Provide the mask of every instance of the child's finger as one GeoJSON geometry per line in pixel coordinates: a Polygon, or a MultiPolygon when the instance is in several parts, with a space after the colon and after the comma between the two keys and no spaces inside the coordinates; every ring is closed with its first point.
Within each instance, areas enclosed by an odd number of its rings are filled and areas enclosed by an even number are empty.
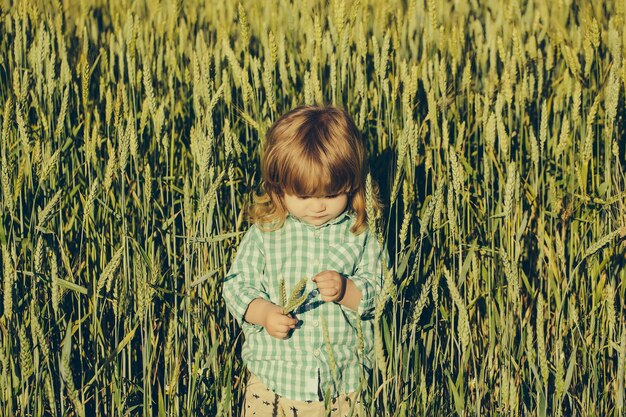
{"type": "Polygon", "coordinates": [[[273,336],[276,338],[281,339],[286,339],[288,334],[287,332],[274,332],[273,336]]]}
{"type": "Polygon", "coordinates": [[[323,286],[327,285],[325,283],[325,281],[319,281],[315,282],[317,288],[320,289],[325,287],[323,286]]]}
{"type": "Polygon", "coordinates": [[[319,275],[315,277],[313,281],[318,285],[320,284],[334,281],[333,277],[331,275],[327,275],[326,274],[322,275],[319,275]]]}
{"type": "Polygon", "coordinates": [[[337,291],[337,288],[333,285],[326,285],[322,287],[319,287],[320,294],[325,294],[329,292],[330,291],[337,291]]]}
{"type": "Polygon", "coordinates": [[[287,325],[283,325],[279,327],[281,328],[280,329],[281,333],[286,333],[284,334],[288,333],[291,329],[291,327],[287,325]]]}
{"type": "Polygon", "coordinates": [[[273,328],[273,334],[278,335],[276,336],[281,335],[286,336],[289,332],[291,329],[287,326],[282,325],[278,325],[273,328]]]}
{"type": "Polygon", "coordinates": [[[313,281],[317,283],[327,281],[331,279],[332,279],[332,275],[330,274],[326,271],[325,271],[315,275],[312,279],[313,281]]]}
{"type": "Polygon", "coordinates": [[[326,302],[330,302],[335,301],[335,299],[338,297],[334,296],[323,296],[321,297],[322,301],[326,302]]]}
{"type": "Polygon", "coordinates": [[[335,288],[330,287],[330,288],[321,289],[320,292],[321,295],[326,296],[332,296],[330,297],[337,295],[338,293],[337,289],[335,288]]]}
{"type": "Polygon", "coordinates": [[[337,289],[338,285],[338,283],[334,281],[329,281],[331,280],[327,281],[324,281],[318,284],[317,286],[320,291],[320,292],[325,289],[332,288],[337,289]]]}
{"type": "Polygon", "coordinates": [[[286,315],[281,318],[280,323],[281,325],[288,326],[291,328],[295,327],[295,326],[298,322],[298,320],[290,316],[286,315]]]}

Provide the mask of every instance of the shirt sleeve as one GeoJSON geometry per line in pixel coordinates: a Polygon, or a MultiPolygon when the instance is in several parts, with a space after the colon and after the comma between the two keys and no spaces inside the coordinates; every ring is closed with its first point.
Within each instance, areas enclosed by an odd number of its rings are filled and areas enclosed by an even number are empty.
{"type": "Polygon", "coordinates": [[[248,330],[261,331],[262,326],[252,324],[245,321],[244,316],[250,302],[257,298],[269,300],[269,296],[263,282],[262,276],[265,264],[265,256],[260,232],[254,224],[246,233],[240,244],[237,254],[225,278],[223,286],[223,296],[227,308],[241,326],[244,331],[248,330]]]}
{"type": "Polygon", "coordinates": [[[363,318],[371,313],[374,309],[377,295],[381,293],[383,282],[383,260],[385,259],[383,251],[374,234],[367,231],[364,244],[364,250],[353,275],[348,277],[360,291],[362,296],[356,313],[363,318]]]}

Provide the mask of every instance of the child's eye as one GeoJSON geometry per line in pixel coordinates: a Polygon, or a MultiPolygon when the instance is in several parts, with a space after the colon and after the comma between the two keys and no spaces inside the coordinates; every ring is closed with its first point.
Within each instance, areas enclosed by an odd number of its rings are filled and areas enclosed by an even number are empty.
{"type": "Polygon", "coordinates": [[[296,196],[298,199],[303,200],[307,200],[313,198],[333,199],[338,197],[341,195],[339,194],[332,194],[332,195],[312,196],[305,195],[303,196],[296,196]]]}

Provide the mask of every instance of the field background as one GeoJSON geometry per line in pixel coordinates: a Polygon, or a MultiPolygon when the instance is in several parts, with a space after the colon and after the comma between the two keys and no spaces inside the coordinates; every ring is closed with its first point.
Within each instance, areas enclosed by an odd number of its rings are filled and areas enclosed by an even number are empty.
{"type": "Polygon", "coordinates": [[[279,114],[301,103],[333,103],[349,109],[363,133],[384,205],[377,229],[390,251],[393,266],[377,307],[376,369],[365,391],[371,414],[404,416],[537,415],[624,416],[626,347],[626,220],[624,88],[626,83],[625,3],[621,1],[334,0],[318,1],[59,1],[1,0],[0,9],[1,222],[0,414],[7,416],[237,415],[242,393],[241,334],[221,300],[221,283],[247,225],[243,209],[259,179],[259,153],[266,129],[279,114]]]}

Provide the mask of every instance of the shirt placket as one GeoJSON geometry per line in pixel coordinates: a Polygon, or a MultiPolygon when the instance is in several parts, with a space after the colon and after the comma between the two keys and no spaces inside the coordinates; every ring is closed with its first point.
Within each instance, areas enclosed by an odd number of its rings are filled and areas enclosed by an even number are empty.
{"type": "MultiPolygon", "coordinates": [[[[308,392],[317,392],[320,384],[319,378],[320,373],[324,373],[323,368],[324,342],[321,327],[320,307],[309,311],[308,325],[305,325],[309,340],[315,365],[315,378],[311,381],[311,385],[306,387],[308,392]]],[[[308,255],[307,276],[311,278],[321,271],[322,237],[323,231],[323,227],[316,227],[304,226],[307,234],[307,246],[308,255]]],[[[321,302],[319,292],[314,283],[311,282],[307,285],[312,285],[312,292],[314,296],[311,302],[321,302]]]]}

